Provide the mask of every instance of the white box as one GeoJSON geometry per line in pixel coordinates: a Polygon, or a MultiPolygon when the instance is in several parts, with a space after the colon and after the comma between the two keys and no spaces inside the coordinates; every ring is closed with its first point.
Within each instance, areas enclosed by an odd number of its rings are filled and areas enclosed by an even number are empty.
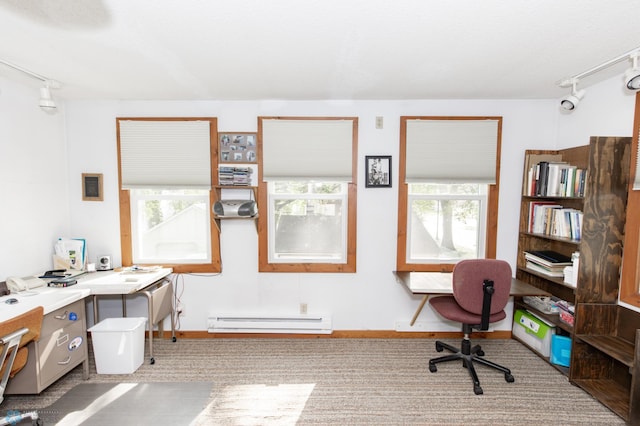
{"type": "Polygon", "coordinates": [[[109,318],[102,321],[90,328],[95,360],[97,374],[132,374],[142,365],[144,358],[144,347],[146,318],[126,318],[109,318]]]}
{"type": "Polygon", "coordinates": [[[549,324],[525,310],[518,309],[514,314],[514,319],[512,333],[522,341],[541,354],[546,357],[550,357],[551,341],[552,337],[555,333],[555,326],[549,324]]]}

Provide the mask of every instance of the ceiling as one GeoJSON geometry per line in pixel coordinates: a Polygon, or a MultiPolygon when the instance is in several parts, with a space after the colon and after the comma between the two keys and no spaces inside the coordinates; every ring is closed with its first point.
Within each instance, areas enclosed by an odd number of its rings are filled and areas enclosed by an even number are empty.
{"type": "MultiPolygon", "coordinates": [[[[159,100],[245,100],[268,99],[295,100],[482,99],[521,99],[556,98],[568,93],[555,83],[640,47],[640,0],[560,0],[231,0],[84,0],[0,0],[0,59],[62,83],[53,97],[68,99],[159,100]]],[[[631,62],[625,61],[582,80],[582,87],[624,72],[631,62]]],[[[42,83],[0,64],[0,76],[37,87],[42,83]]]]}

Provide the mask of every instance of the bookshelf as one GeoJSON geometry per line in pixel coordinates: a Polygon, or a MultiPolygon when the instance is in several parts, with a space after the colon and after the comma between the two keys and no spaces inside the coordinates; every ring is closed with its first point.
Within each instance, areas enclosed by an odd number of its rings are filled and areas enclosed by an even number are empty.
{"type": "Polygon", "coordinates": [[[561,150],[526,150],[525,156],[516,277],[575,305],[575,317],[573,326],[561,321],[556,314],[546,314],[520,301],[516,301],[516,307],[526,309],[556,325],[556,332],[572,338],[572,348],[570,367],[553,366],[569,377],[571,382],[582,388],[630,424],[640,424],[640,408],[635,401],[640,400],[640,339],[636,344],[640,330],[640,314],[617,304],[625,222],[631,151],[631,137],[591,137],[589,145],[561,150]],[[531,168],[542,161],[568,164],[585,170],[584,193],[547,193],[531,192],[531,168]],[[531,207],[537,202],[550,202],[562,209],[574,209],[583,214],[580,236],[568,237],[533,231],[530,227],[531,207]],[[578,250],[580,257],[576,288],[564,282],[563,278],[551,277],[528,268],[524,252],[535,250],[552,250],[567,256],[578,250]]]}
{"type": "MultiPolygon", "coordinates": [[[[576,304],[576,288],[570,284],[565,282],[563,277],[552,277],[529,267],[526,252],[543,251],[554,251],[571,259],[572,253],[580,251],[581,240],[574,232],[574,236],[552,232],[551,212],[563,210],[583,213],[584,203],[584,182],[582,190],[564,191],[552,190],[548,192],[539,189],[542,185],[540,181],[536,184],[535,177],[540,171],[535,169],[541,163],[562,164],[576,171],[581,169],[580,175],[588,175],[588,167],[589,145],[561,150],[526,150],[525,155],[522,195],[520,207],[520,219],[516,278],[534,285],[571,304],[576,304]],[[537,223],[541,215],[545,224],[542,229],[532,226],[533,221],[537,223]],[[541,210],[536,215],[533,211],[541,210]]],[[[573,326],[560,320],[559,314],[548,314],[516,300],[516,308],[527,309],[555,326],[557,333],[573,337],[573,326]]],[[[564,374],[569,376],[569,369],[563,366],[553,365],[564,374]]],[[[548,189],[546,182],[544,187],[548,189]]]]}

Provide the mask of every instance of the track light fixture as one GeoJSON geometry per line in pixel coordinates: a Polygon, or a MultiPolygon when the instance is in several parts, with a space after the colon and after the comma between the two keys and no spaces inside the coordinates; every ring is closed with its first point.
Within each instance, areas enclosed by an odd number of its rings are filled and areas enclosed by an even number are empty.
{"type": "Polygon", "coordinates": [[[52,80],[14,64],[0,59],[0,64],[2,64],[42,81],[44,85],[40,90],[40,94],[39,107],[45,112],[49,114],[55,114],[57,111],[57,106],[51,95],[50,89],[58,89],[62,86],[59,82],[52,80]]]}
{"type": "Polygon", "coordinates": [[[584,89],[578,91],[577,86],[578,80],[574,78],[569,80],[565,85],[560,85],[563,87],[570,85],[572,89],[570,94],[566,96],[561,99],[560,106],[563,110],[570,111],[576,108],[581,99],[584,97],[585,91],[584,89]]]}
{"type": "Polygon", "coordinates": [[[632,67],[628,69],[625,73],[625,84],[628,89],[636,91],[640,89],[640,68],[638,63],[638,59],[640,55],[640,50],[631,54],[630,58],[632,62],[632,67]]]}
{"type": "Polygon", "coordinates": [[[568,111],[575,109],[578,103],[584,95],[584,90],[576,91],[576,86],[579,80],[584,77],[595,73],[625,60],[632,60],[632,67],[625,72],[624,79],[625,87],[630,90],[635,91],[640,90],[640,67],[638,63],[640,55],[640,47],[635,49],[601,64],[588,70],[556,83],[561,87],[572,87],[571,94],[566,96],[561,99],[561,108],[568,111]]]}
{"type": "Polygon", "coordinates": [[[50,91],[49,84],[45,83],[45,84],[40,90],[40,98],[39,105],[42,110],[47,113],[52,114],[57,113],[57,106],[54,100],[52,99],[50,91]]]}

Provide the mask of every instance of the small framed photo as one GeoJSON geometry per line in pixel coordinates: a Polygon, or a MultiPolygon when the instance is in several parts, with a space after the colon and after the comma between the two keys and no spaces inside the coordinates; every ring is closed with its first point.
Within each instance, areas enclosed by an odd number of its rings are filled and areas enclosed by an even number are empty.
{"type": "Polygon", "coordinates": [[[241,132],[220,132],[218,137],[219,141],[219,162],[226,163],[257,163],[257,133],[241,132]]]}
{"type": "Polygon", "coordinates": [[[391,156],[365,156],[365,187],[392,187],[392,177],[391,156]]]}
{"type": "Polygon", "coordinates": [[[82,197],[83,201],[103,201],[103,174],[82,173],[82,197]]]}

